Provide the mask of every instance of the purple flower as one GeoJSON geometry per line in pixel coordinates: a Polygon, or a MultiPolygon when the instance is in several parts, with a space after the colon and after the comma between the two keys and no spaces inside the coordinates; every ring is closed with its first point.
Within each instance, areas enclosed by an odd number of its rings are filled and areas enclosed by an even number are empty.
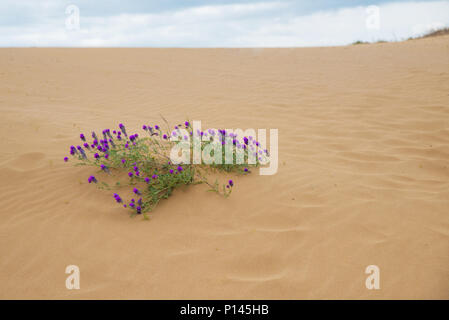
{"type": "Polygon", "coordinates": [[[183,168],[180,166],[178,166],[177,169],[179,172],[183,171],[183,168]]]}
{"type": "Polygon", "coordinates": [[[158,177],[159,176],[155,174],[152,176],[153,179],[157,179],[158,177]]]}
{"type": "Polygon", "coordinates": [[[89,149],[89,145],[86,141],[86,143],[84,143],[84,147],[87,149],[89,149]]]}
{"type": "Polygon", "coordinates": [[[233,180],[229,180],[228,182],[230,187],[231,186],[232,187],[234,185],[233,180]]]}
{"type": "Polygon", "coordinates": [[[122,164],[125,164],[126,160],[124,159],[121,160],[122,164]]]}
{"type": "Polygon", "coordinates": [[[141,214],[141,207],[139,206],[137,206],[136,209],[137,214],[141,214]]]}
{"type": "Polygon", "coordinates": [[[244,140],[245,145],[248,145],[248,138],[246,137],[243,138],[244,140]]]}
{"type": "Polygon", "coordinates": [[[161,128],[157,125],[156,124],[154,128],[157,130],[159,130],[161,128]]]}
{"type": "Polygon", "coordinates": [[[136,188],[134,188],[133,191],[135,194],[140,195],[141,194],[139,190],[136,188]]]}
{"type": "Polygon", "coordinates": [[[167,139],[167,135],[165,133],[163,136],[163,139],[167,139]]]}
{"type": "Polygon", "coordinates": [[[100,157],[98,153],[95,153],[94,157],[97,159],[101,158],[100,157]]]}
{"type": "Polygon", "coordinates": [[[108,159],[109,155],[108,153],[104,153],[106,154],[104,155],[105,159],[108,159]]]}
{"type": "Polygon", "coordinates": [[[135,166],[133,167],[134,171],[138,172],[139,170],[137,166],[135,166]]]}
{"type": "Polygon", "coordinates": [[[173,174],[174,170],[172,169],[170,169],[170,174],[173,174]]]}
{"type": "Polygon", "coordinates": [[[91,176],[88,178],[88,182],[90,183],[95,182],[93,183],[97,183],[97,179],[93,176],[91,176]]]}
{"type": "Polygon", "coordinates": [[[145,124],[144,126],[143,124],[142,129],[146,131],[147,129],[148,131],[148,128],[145,124]]]}
{"type": "Polygon", "coordinates": [[[81,147],[79,147],[79,151],[84,159],[87,159],[87,156],[84,151],[81,147]]]}
{"type": "Polygon", "coordinates": [[[64,157],[64,161],[67,162],[69,160],[68,157],[64,157]]]}
{"type": "Polygon", "coordinates": [[[104,171],[108,173],[109,171],[108,167],[107,167],[103,164],[101,164],[101,169],[104,171]]]}
{"type": "Polygon", "coordinates": [[[86,141],[86,139],[84,135],[84,134],[81,133],[80,135],[80,139],[83,141],[86,141]]]}
{"type": "Polygon", "coordinates": [[[187,120],[185,123],[186,128],[188,128],[190,124],[189,123],[187,120]]]}
{"type": "Polygon", "coordinates": [[[133,172],[129,172],[128,175],[130,178],[133,177],[133,172]]]}
{"type": "Polygon", "coordinates": [[[127,136],[126,130],[124,125],[121,123],[120,122],[119,127],[121,131],[121,133],[122,131],[124,135],[127,136]]]}
{"type": "Polygon", "coordinates": [[[119,195],[116,193],[115,192],[114,197],[117,202],[118,203],[122,203],[123,202],[119,195]]]}
{"type": "Polygon", "coordinates": [[[132,202],[130,202],[129,205],[129,207],[134,208],[135,204],[132,202]]]}
{"type": "Polygon", "coordinates": [[[146,177],[145,180],[146,183],[149,183],[150,182],[150,178],[146,177]]]}
{"type": "Polygon", "coordinates": [[[95,132],[92,132],[92,138],[96,140],[98,140],[98,138],[95,132]]]}
{"type": "Polygon", "coordinates": [[[244,168],[244,172],[248,172],[248,168],[244,168]]]}

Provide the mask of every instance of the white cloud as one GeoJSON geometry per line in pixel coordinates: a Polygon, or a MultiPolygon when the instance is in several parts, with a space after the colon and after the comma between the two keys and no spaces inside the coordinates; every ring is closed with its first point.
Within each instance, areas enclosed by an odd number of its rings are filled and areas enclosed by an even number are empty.
{"type": "Polygon", "coordinates": [[[449,1],[388,3],[379,6],[380,11],[380,30],[375,30],[366,28],[367,11],[365,7],[360,6],[329,11],[323,11],[301,16],[293,9],[294,2],[273,2],[202,6],[150,14],[123,14],[108,16],[84,16],[81,9],[80,16],[81,28],[77,31],[70,31],[65,28],[65,8],[60,8],[60,16],[54,11],[44,19],[34,19],[34,22],[15,26],[0,25],[0,46],[150,46],[203,47],[279,47],[337,45],[347,44],[359,40],[370,41],[382,39],[387,40],[402,39],[420,34],[433,27],[449,25],[449,1]]]}

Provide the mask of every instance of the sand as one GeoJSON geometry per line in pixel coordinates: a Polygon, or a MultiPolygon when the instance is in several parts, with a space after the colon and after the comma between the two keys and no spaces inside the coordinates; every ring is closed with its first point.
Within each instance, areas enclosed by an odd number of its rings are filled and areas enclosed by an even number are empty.
{"type": "Polygon", "coordinates": [[[121,298],[148,299],[449,299],[449,36],[402,42],[325,48],[266,49],[162,49],[136,48],[116,49],[0,48],[0,180],[0,298],[74,299],[121,298]],[[72,144],[78,144],[78,134],[115,127],[122,121],[132,131],[141,132],[140,125],[160,123],[160,113],[173,123],[186,119],[201,120],[204,127],[251,128],[279,128],[279,169],[276,175],[234,177],[236,184],[232,197],[223,199],[200,185],[177,191],[172,198],[161,203],[148,221],[129,217],[127,211],[116,204],[110,191],[99,190],[87,183],[87,177],[96,171],[62,162],[72,144]],[[78,265],[81,273],[81,290],[67,290],[65,268],[72,264],[78,265]],[[365,269],[369,264],[380,267],[380,290],[367,290],[365,269]]]}

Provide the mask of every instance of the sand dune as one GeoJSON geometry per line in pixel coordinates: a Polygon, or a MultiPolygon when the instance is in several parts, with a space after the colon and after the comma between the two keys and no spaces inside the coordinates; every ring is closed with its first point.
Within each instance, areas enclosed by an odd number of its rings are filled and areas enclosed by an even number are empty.
{"type": "Polygon", "coordinates": [[[0,49],[0,130],[1,136],[0,185],[0,298],[157,298],[244,298],[289,299],[398,298],[449,299],[449,36],[404,42],[328,48],[258,49],[0,49]],[[85,167],[74,167],[61,161],[80,133],[115,127],[121,122],[138,131],[142,125],[160,122],[160,113],[173,123],[187,118],[202,121],[204,127],[251,128],[279,128],[279,172],[275,175],[237,177],[234,193],[227,199],[205,192],[206,187],[200,185],[176,192],[171,200],[162,202],[148,221],[128,217],[127,212],[115,204],[110,192],[97,189],[87,183],[87,177],[95,171],[85,167]],[[77,264],[81,271],[81,290],[65,289],[65,266],[77,264]],[[366,290],[365,267],[372,264],[380,266],[381,290],[366,290]]]}

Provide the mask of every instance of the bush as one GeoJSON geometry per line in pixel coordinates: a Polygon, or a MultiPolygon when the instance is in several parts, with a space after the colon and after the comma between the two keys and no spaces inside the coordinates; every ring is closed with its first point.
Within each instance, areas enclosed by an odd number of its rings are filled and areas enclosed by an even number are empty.
{"type": "MultiPolygon", "coordinates": [[[[92,141],[88,142],[85,134],[80,134],[83,146],[70,146],[70,153],[78,165],[87,165],[97,167],[102,175],[106,175],[117,180],[113,186],[104,181],[99,182],[95,176],[90,176],[87,182],[95,184],[102,189],[113,190],[131,186],[136,198],[125,202],[118,193],[114,193],[115,201],[131,211],[131,216],[142,214],[144,218],[148,219],[147,212],[152,211],[162,199],[168,198],[176,188],[184,185],[205,184],[209,186],[209,190],[227,197],[231,194],[235,183],[230,179],[227,184],[220,185],[217,179],[212,183],[206,177],[216,172],[230,172],[240,174],[247,174],[251,172],[250,168],[259,166],[262,160],[267,161],[268,150],[256,151],[260,145],[253,137],[239,137],[224,130],[201,132],[194,132],[190,123],[186,121],[182,124],[175,126],[173,131],[169,130],[170,126],[166,122],[167,130],[163,131],[159,125],[149,126],[143,124],[142,128],[145,132],[146,137],[141,137],[137,134],[129,135],[124,125],[120,124],[118,130],[106,129],[102,131],[102,139],[92,132],[92,141]],[[232,146],[232,163],[225,164],[225,148],[221,148],[222,154],[216,156],[222,160],[222,164],[213,163],[209,165],[203,160],[198,164],[192,164],[191,158],[188,164],[174,164],[170,158],[170,154],[175,146],[180,146],[193,153],[193,137],[207,137],[215,139],[200,142],[202,154],[207,147],[212,148],[218,144],[225,147],[232,146]],[[251,152],[256,162],[251,165],[246,164],[251,152]],[[182,132],[187,133],[183,136],[179,137],[182,132]],[[180,141],[173,141],[177,136],[180,141]],[[124,184],[123,179],[127,180],[124,184]]],[[[66,162],[70,159],[65,157],[66,162]]]]}

